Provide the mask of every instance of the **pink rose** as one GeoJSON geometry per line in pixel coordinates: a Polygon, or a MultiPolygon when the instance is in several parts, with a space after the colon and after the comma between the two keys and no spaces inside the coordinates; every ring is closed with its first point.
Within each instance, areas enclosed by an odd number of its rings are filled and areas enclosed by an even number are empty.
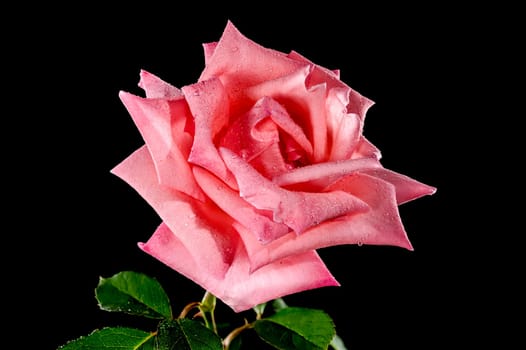
{"type": "Polygon", "coordinates": [[[204,44],[205,68],[196,83],[179,89],[142,70],[139,85],[145,92],[146,98],[121,91],[120,96],[145,141],[145,145],[111,170],[138,192],[158,213],[163,221],[147,243],[139,243],[140,248],[201,286],[238,312],[276,298],[314,288],[339,285],[321,260],[315,249],[344,244],[392,245],[412,249],[399,215],[398,205],[435,192],[434,188],[383,167],[380,162],[380,151],[362,135],[365,114],[373,102],[355,91],[339,80],[338,72],[316,65],[296,52],[287,54],[263,47],[246,38],[229,21],[219,42],[204,44]]]}

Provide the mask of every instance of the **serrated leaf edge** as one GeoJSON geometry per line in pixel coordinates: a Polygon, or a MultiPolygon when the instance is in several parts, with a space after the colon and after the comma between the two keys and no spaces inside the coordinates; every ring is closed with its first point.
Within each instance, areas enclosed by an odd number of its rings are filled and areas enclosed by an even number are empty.
{"type": "MultiPolygon", "coordinates": [[[[158,319],[172,318],[172,309],[170,301],[166,292],[160,282],[155,278],[148,275],[144,273],[130,270],[127,270],[116,273],[109,277],[105,277],[99,276],[99,283],[95,289],[95,293],[97,296],[97,290],[102,282],[109,281],[112,287],[116,289],[120,292],[129,296],[134,300],[145,306],[156,314],[158,315],[158,319]],[[126,273],[131,273],[143,276],[156,282],[166,297],[168,304],[169,314],[170,312],[169,318],[151,307],[139,299],[134,297],[130,294],[114,285],[110,280],[120,275],[124,274],[126,273]]],[[[109,308],[104,307],[100,302],[98,298],[96,297],[97,302],[100,309],[104,311],[112,312],[116,311],[126,313],[131,314],[125,310],[116,310],[109,308]]]]}
{"type": "Polygon", "coordinates": [[[150,332],[128,327],[116,326],[118,327],[104,327],[99,329],[95,329],[87,335],[83,335],[75,339],[70,340],[65,343],[66,344],[60,345],[56,350],[60,350],[64,348],[72,343],[76,342],[91,336],[96,333],[99,332],[106,330],[112,329],[116,330],[117,329],[124,329],[144,332],[149,334],[149,336],[145,338],[142,342],[135,347],[134,346],[133,350],[137,350],[148,341],[155,336],[156,336],[157,332],[150,332]]]}

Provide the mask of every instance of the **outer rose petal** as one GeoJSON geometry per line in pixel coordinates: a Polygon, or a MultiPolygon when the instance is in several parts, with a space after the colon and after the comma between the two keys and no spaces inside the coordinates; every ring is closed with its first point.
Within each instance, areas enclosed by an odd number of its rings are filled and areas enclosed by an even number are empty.
{"type": "Polygon", "coordinates": [[[380,160],[382,157],[380,150],[369,141],[362,135],[354,151],[351,155],[350,159],[373,158],[380,160]]]}
{"type": "Polygon", "coordinates": [[[284,53],[271,49],[265,48],[244,36],[238,30],[229,20],[219,41],[216,45],[211,56],[210,56],[207,64],[198,81],[210,79],[212,77],[221,76],[223,84],[228,87],[235,83],[239,89],[243,89],[249,86],[265,81],[273,79],[293,71],[306,64],[286,57],[284,53]]]}
{"type": "Polygon", "coordinates": [[[381,168],[381,165],[376,158],[363,158],[359,159],[355,159],[321,163],[294,169],[287,173],[282,174],[273,178],[272,181],[276,184],[282,187],[292,188],[303,187],[312,191],[319,191],[344,176],[358,172],[367,170],[381,168]]]}
{"type": "Polygon", "coordinates": [[[354,113],[359,115],[363,119],[365,116],[367,111],[374,103],[373,101],[363,96],[338,79],[340,77],[333,72],[325,68],[315,64],[295,51],[293,51],[286,56],[297,61],[315,65],[315,68],[309,78],[309,85],[316,85],[322,83],[327,83],[327,92],[334,88],[344,88],[348,90],[348,103],[346,104],[348,113],[354,113]]]}
{"type": "Polygon", "coordinates": [[[196,183],[187,160],[192,140],[192,136],[184,131],[188,124],[192,119],[184,100],[146,99],[124,92],[120,92],[119,96],[129,112],[147,145],[155,165],[159,183],[180,191],[200,200],[204,200],[204,195],[196,183]]]}
{"type": "Polygon", "coordinates": [[[331,139],[331,150],[329,160],[333,161],[349,159],[360,139],[361,127],[361,121],[358,115],[353,113],[345,114],[343,113],[337,116],[332,116],[330,121],[331,139]]]}
{"type": "Polygon", "coordinates": [[[188,161],[194,164],[199,165],[209,170],[225,181],[229,181],[228,173],[214,143],[214,139],[219,132],[228,125],[229,119],[229,104],[228,97],[224,88],[220,81],[213,77],[212,79],[187,86],[182,88],[185,97],[195,121],[195,131],[194,140],[188,161]]]}
{"type": "Polygon", "coordinates": [[[332,88],[328,93],[326,105],[327,111],[327,126],[330,142],[330,157],[327,159],[331,161],[349,159],[359,142],[363,127],[363,120],[357,113],[348,113],[346,106],[348,103],[348,89],[338,88],[332,88]]]}
{"type": "Polygon", "coordinates": [[[291,228],[299,235],[307,229],[329,219],[340,216],[345,214],[363,212],[369,209],[366,203],[349,194],[339,191],[321,193],[295,192],[283,189],[265,178],[238,156],[223,147],[220,152],[227,166],[234,175],[238,184],[240,196],[256,208],[273,212],[274,221],[284,223],[291,228]]]}
{"type": "Polygon", "coordinates": [[[371,209],[367,212],[342,217],[322,223],[310,229],[298,236],[290,233],[267,245],[259,247],[243,238],[246,245],[251,247],[252,268],[262,266],[286,256],[325,247],[347,244],[364,244],[397,246],[413,250],[402,224],[398,211],[394,185],[369,175],[357,173],[343,178],[326,190],[341,190],[355,195],[368,204],[371,209]]]}
{"type": "Polygon", "coordinates": [[[396,190],[396,197],[398,205],[408,202],[426,195],[431,195],[436,192],[436,188],[422,183],[407,176],[384,168],[379,168],[377,169],[369,169],[364,171],[364,173],[377,177],[394,185],[396,190]]]}
{"type": "Polygon", "coordinates": [[[180,98],[183,96],[181,91],[177,88],[166,82],[165,82],[158,77],[144,70],[140,70],[140,80],[138,85],[145,91],[146,97],[151,98],[163,98],[167,99],[180,98]]]}
{"type": "Polygon", "coordinates": [[[181,243],[188,249],[197,268],[207,271],[211,278],[223,278],[230,266],[235,254],[235,249],[240,239],[232,227],[232,220],[213,205],[202,202],[158,184],[153,164],[146,147],[142,147],[127,158],[113,169],[112,173],[118,176],[129,184],[133,188],[147,201],[163,220],[166,225],[176,234],[181,243]]]}
{"type": "Polygon", "coordinates": [[[308,79],[308,86],[312,86],[323,83],[327,86],[326,88],[328,96],[327,110],[327,118],[328,130],[332,146],[329,160],[334,160],[347,159],[359,142],[359,138],[362,132],[364,119],[368,110],[375,102],[363,96],[341,81],[338,74],[325,68],[315,64],[295,51],[293,51],[287,56],[299,61],[315,65],[308,79]],[[354,120],[356,116],[360,120],[354,120]]]}
{"type": "Polygon", "coordinates": [[[208,64],[214,52],[217,45],[217,42],[212,42],[210,43],[205,43],[201,46],[203,46],[204,55],[205,63],[206,66],[208,64]]]}
{"type": "Polygon", "coordinates": [[[228,305],[236,312],[242,312],[262,303],[291,294],[307,290],[329,286],[338,286],[339,284],[329,272],[315,251],[290,256],[263,267],[254,272],[250,273],[250,263],[242,244],[238,244],[235,248],[235,255],[229,270],[224,277],[218,277],[207,269],[220,261],[216,261],[212,256],[209,266],[202,267],[194,262],[194,251],[204,249],[198,245],[185,246],[178,238],[166,225],[161,224],[146,244],[139,243],[139,247],[144,251],[198,284],[228,305]]]}
{"type": "Polygon", "coordinates": [[[280,52],[271,49],[265,48],[242,35],[229,20],[225,29],[211,56],[206,61],[206,66],[201,75],[199,81],[207,80],[213,77],[219,77],[228,92],[232,102],[231,107],[231,111],[234,115],[238,115],[241,107],[247,107],[244,98],[244,89],[250,86],[258,84],[265,81],[274,79],[296,70],[302,66],[306,66],[306,64],[286,57],[286,55],[280,52]]]}
{"type": "Polygon", "coordinates": [[[409,177],[384,168],[376,158],[361,158],[359,159],[351,159],[342,161],[322,163],[295,169],[287,173],[282,174],[273,178],[272,181],[279,186],[297,190],[301,189],[315,191],[322,191],[328,186],[346,176],[351,174],[360,173],[369,174],[382,179],[394,185],[396,189],[396,196],[398,204],[401,204],[435,192],[436,188],[422,183],[409,177]]]}

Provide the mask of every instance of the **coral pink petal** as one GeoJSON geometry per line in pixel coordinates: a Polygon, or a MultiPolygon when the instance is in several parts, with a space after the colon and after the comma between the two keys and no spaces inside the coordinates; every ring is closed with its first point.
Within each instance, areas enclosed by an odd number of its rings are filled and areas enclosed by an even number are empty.
{"type": "Polygon", "coordinates": [[[354,151],[359,142],[363,127],[363,121],[360,116],[354,113],[348,113],[346,106],[347,102],[346,89],[334,88],[328,92],[327,103],[327,126],[330,143],[330,152],[329,161],[349,159],[354,151]]]}
{"type": "Polygon", "coordinates": [[[191,251],[191,247],[185,246],[177,236],[168,227],[165,223],[161,223],[146,243],[139,242],[137,246],[142,250],[188,278],[196,282],[201,282],[212,279],[206,275],[210,272],[201,266],[195,261],[191,251]]]}
{"type": "Polygon", "coordinates": [[[267,243],[280,237],[287,233],[289,229],[286,225],[272,221],[271,219],[264,215],[240,197],[237,191],[231,189],[220,180],[206,170],[196,167],[194,170],[195,178],[203,190],[212,200],[218,206],[235,220],[251,231],[250,234],[256,237],[260,243],[267,243]]]}
{"type": "Polygon", "coordinates": [[[229,127],[226,133],[220,142],[220,146],[227,148],[249,161],[256,157],[263,152],[273,144],[279,143],[279,131],[277,125],[270,119],[270,115],[262,108],[261,103],[256,103],[249,111],[234,121],[229,127]]]}
{"type": "Polygon", "coordinates": [[[234,87],[239,90],[265,81],[274,79],[296,70],[301,66],[305,66],[304,63],[288,58],[282,53],[271,49],[265,48],[249,39],[239,32],[237,28],[229,21],[228,22],[225,29],[211,56],[207,61],[206,66],[198,81],[207,80],[213,77],[220,76],[223,83],[229,92],[234,87]]]}
{"type": "Polygon", "coordinates": [[[322,162],[327,156],[327,135],[326,112],[326,93],[324,85],[319,85],[307,88],[306,83],[307,78],[312,70],[312,66],[305,66],[291,73],[273,80],[266,81],[246,89],[246,95],[251,98],[256,99],[267,96],[280,103],[284,108],[292,117],[294,121],[303,131],[311,142],[313,151],[310,162],[322,162]]]}
{"type": "Polygon", "coordinates": [[[279,127],[286,134],[309,156],[311,156],[313,152],[311,143],[307,138],[302,129],[290,116],[286,109],[276,101],[267,96],[261,99],[257,104],[261,103],[262,113],[268,115],[279,127]]]}
{"type": "Polygon", "coordinates": [[[343,88],[347,90],[348,101],[346,105],[348,113],[354,113],[359,115],[361,119],[364,119],[367,111],[374,103],[373,101],[365,97],[344,83],[339,78],[339,76],[332,71],[315,64],[295,51],[293,51],[286,56],[300,62],[315,65],[311,75],[309,77],[309,86],[325,83],[327,84],[327,92],[334,88],[343,88]]]}
{"type": "Polygon", "coordinates": [[[226,92],[220,81],[216,78],[211,79],[183,87],[182,90],[194,118],[195,128],[194,142],[190,154],[188,161],[209,170],[222,179],[226,181],[228,174],[214,143],[214,139],[219,132],[228,125],[229,119],[229,104],[226,92]]]}
{"type": "Polygon", "coordinates": [[[119,96],[129,112],[147,145],[155,165],[159,183],[163,185],[185,193],[200,200],[204,199],[203,193],[197,185],[187,161],[192,140],[192,136],[184,131],[187,123],[191,121],[191,116],[183,99],[172,100],[143,98],[124,92],[120,92],[119,96]]]}
{"type": "Polygon", "coordinates": [[[144,251],[180,273],[213,294],[236,312],[242,312],[262,303],[288,295],[312,289],[330,286],[339,286],[339,284],[327,269],[317,254],[313,251],[285,258],[261,268],[251,274],[249,262],[246,252],[240,243],[235,250],[235,257],[229,270],[223,278],[218,278],[208,270],[209,266],[199,266],[193,258],[192,250],[201,249],[197,244],[190,248],[184,245],[172,231],[165,225],[161,224],[150,239],[145,243],[139,243],[139,247],[144,251]]]}
{"type": "Polygon", "coordinates": [[[330,191],[340,190],[354,195],[366,202],[372,209],[371,211],[363,214],[359,214],[348,220],[354,230],[354,234],[361,236],[360,241],[365,244],[388,245],[398,246],[412,250],[412,248],[402,224],[398,209],[397,197],[395,186],[388,182],[365,174],[361,173],[345,177],[327,187],[325,190],[330,191]]]}
{"type": "Polygon", "coordinates": [[[379,160],[382,158],[381,151],[362,135],[352,154],[351,155],[350,159],[373,158],[379,160]]]}
{"type": "MultiPolygon", "coordinates": [[[[294,230],[298,234],[302,233],[306,230],[323,222],[341,216],[369,211],[368,205],[357,197],[342,191],[329,191],[324,193],[294,192],[284,190],[284,194],[278,208],[279,210],[275,212],[275,220],[282,221],[294,230]]],[[[258,205],[257,193],[255,193],[252,202],[254,205],[258,205]]]]}
{"type": "Polygon", "coordinates": [[[425,184],[411,178],[405,175],[383,168],[376,169],[371,169],[364,171],[364,173],[377,177],[394,185],[396,190],[396,200],[399,205],[416,199],[426,195],[431,195],[436,192],[436,188],[425,184]]]}
{"type": "Polygon", "coordinates": [[[376,158],[364,158],[360,159],[356,159],[322,163],[310,165],[295,169],[271,179],[276,184],[283,187],[292,187],[299,184],[307,183],[312,190],[319,190],[342,177],[353,173],[370,169],[380,168],[381,165],[376,158]]]}
{"type": "Polygon", "coordinates": [[[221,146],[229,149],[242,156],[245,160],[249,161],[258,156],[272,145],[280,142],[280,136],[292,139],[294,143],[299,146],[300,151],[310,157],[312,153],[312,146],[300,127],[295,123],[284,108],[274,100],[269,97],[263,97],[245,114],[234,121],[221,141],[221,146]]]}
{"type": "Polygon", "coordinates": [[[155,75],[148,72],[144,70],[140,70],[140,80],[138,85],[145,91],[147,98],[162,98],[169,99],[178,98],[182,97],[182,93],[179,89],[164,81],[155,75]]]}
{"type": "Polygon", "coordinates": [[[363,212],[368,210],[367,204],[350,194],[340,191],[322,193],[294,192],[285,190],[265,178],[247,163],[228,149],[223,148],[219,150],[226,164],[236,179],[239,189],[240,196],[256,208],[262,210],[272,211],[274,222],[282,222],[299,234],[309,228],[329,219],[351,213],[363,212]]]}
{"type": "Polygon", "coordinates": [[[234,257],[234,248],[240,239],[232,226],[232,219],[227,216],[213,205],[202,202],[158,184],[153,163],[145,146],[136,151],[114,168],[111,172],[126,182],[140,194],[151,206],[175,235],[181,243],[188,251],[197,268],[202,269],[215,278],[223,278],[234,257]]]}
{"type": "Polygon", "coordinates": [[[237,312],[243,311],[262,303],[293,294],[308,290],[331,286],[339,286],[339,284],[314,250],[300,254],[291,255],[264,266],[256,271],[250,272],[250,263],[245,251],[242,249],[242,254],[238,254],[235,262],[216,293],[220,293],[224,302],[229,305],[237,312]]]}
{"type": "Polygon", "coordinates": [[[363,244],[396,246],[413,250],[399,216],[394,186],[380,179],[364,174],[354,174],[344,178],[327,189],[331,191],[339,190],[351,193],[361,199],[369,205],[370,210],[363,213],[358,213],[342,217],[322,223],[306,231],[301,235],[288,234],[264,246],[257,246],[253,243],[247,242],[244,236],[245,245],[252,247],[251,263],[254,269],[289,255],[326,247],[349,244],[363,244]]]}
{"type": "Polygon", "coordinates": [[[205,63],[206,66],[209,62],[214,52],[217,45],[217,42],[212,42],[210,43],[206,43],[202,44],[203,48],[205,63]]]}
{"type": "Polygon", "coordinates": [[[361,121],[357,115],[352,113],[347,114],[341,114],[337,117],[331,118],[331,144],[330,161],[335,161],[349,159],[358,143],[361,131],[360,128],[361,121]]]}
{"type": "Polygon", "coordinates": [[[290,164],[286,163],[283,157],[282,151],[279,143],[274,143],[264,151],[254,158],[249,161],[250,165],[254,167],[257,171],[265,177],[270,179],[283,173],[291,169],[290,164]]]}

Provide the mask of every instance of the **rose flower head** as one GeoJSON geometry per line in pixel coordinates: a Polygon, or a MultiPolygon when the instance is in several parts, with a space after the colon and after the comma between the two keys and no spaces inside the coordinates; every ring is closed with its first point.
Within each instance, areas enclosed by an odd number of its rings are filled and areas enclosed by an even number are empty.
{"type": "Polygon", "coordinates": [[[383,167],[380,161],[380,151],[362,134],[366,112],[374,103],[340,81],[338,72],[319,66],[296,52],[284,53],[261,46],[242,35],[229,21],[219,41],[203,44],[205,66],[196,83],[178,89],[148,71],[141,71],[139,85],[145,92],[144,98],[121,90],[119,96],[146,142],[111,171],[130,185],[152,206],[162,221],[149,240],[138,245],[142,250],[201,286],[238,312],[279,297],[315,288],[339,285],[318,255],[316,249],[345,244],[389,245],[412,249],[398,211],[400,204],[434,193],[435,188],[383,167]]]}

